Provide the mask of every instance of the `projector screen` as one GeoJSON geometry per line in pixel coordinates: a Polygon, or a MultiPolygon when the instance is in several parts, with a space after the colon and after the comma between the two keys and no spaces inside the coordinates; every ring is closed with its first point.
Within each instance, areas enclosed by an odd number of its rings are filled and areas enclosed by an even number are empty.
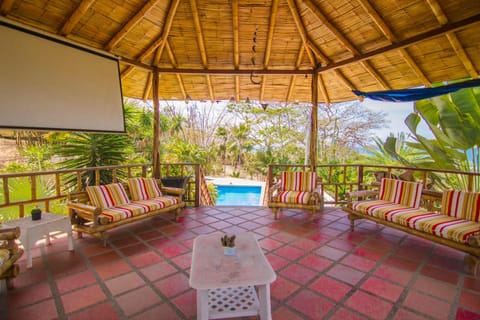
{"type": "Polygon", "coordinates": [[[110,56],[64,42],[58,39],[0,21],[0,128],[43,130],[83,131],[92,132],[125,133],[125,126],[118,60],[110,56]]]}

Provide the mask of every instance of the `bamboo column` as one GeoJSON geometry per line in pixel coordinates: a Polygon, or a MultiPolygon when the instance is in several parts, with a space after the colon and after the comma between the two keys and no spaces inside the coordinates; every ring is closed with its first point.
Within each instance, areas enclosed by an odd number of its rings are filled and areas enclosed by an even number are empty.
{"type": "Polygon", "coordinates": [[[160,153],[159,149],[160,141],[160,109],[158,96],[159,80],[159,73],[157,69],[158,68],[154,68],[153,73],[153,77],[152,82],[154,113],[154,123],[153,132],[154,130],[153,139],[153,177],[160,179],[160,153]]]}
{"type": "Polygon", "coordinates": [[[311,123],[309,145],[310,143],[309,150],[310,166],[312,171],[315,171],[316,167],[317,151],[317,144],[318,122],[318,77],[319,77],[317,68],[315,68],[312,74],[312,82],[311,87],[312,97],[312,101],[311,118],[310,116],[311,123]]]}

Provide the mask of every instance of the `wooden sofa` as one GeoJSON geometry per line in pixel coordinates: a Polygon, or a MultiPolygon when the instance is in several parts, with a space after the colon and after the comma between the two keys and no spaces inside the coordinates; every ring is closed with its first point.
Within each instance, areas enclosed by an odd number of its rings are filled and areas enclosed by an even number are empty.
{"type": "Polygon", "coordinates": [[[88,186],[85,191],[69,195],[68,201],[66,202],[71,220],[73,230],[78,233],[80,239],[84,232],[103,240],[105,245],[108,238],[107,231],[120,226],[161,214],[174,212],[176,221],[185,204],[182,199],[184,193],[184,189],[169,187],[162,187],[160,181],[152,178],[132,178],[125,184],[119,183],[101,186],[88,186]]]}
{"type": "Polygon", "coordinates": [[[278,180],[278,182],[271,187],[268,192],[268,207],[273,209],[275,219],[278,219],[278,210],[283,208],[290,209],[300,209],[309,210],[312,218],[315,212],[323,209],[323,192],[321,182],[321,178],[317,177],[315,172],[298,172],[282,171],[278,180]]]}
{"type": "Polygon", "coordinates": [[[415,235],[466,253],[465,262],[470,271],[475,275],[480,264],[480,193],[472,193],[456,190],[450,190],[442,192],[423,190],[422,184],[391,179],[382,179],[379,190],[367,190],[347,193],[347,199],[348,203],[343,209],[349,216],[352,232],[354,228],[354,221],[360,219],[368,219],[380,224],[385,225],[415,235]]]}
{"type": "Polygon", "coordinates": [[[19,238],[20,234],[20,230],[19,226],[14,228],[0,228],[0,281],[6,281],[6,285],[8,289],[13,289],[13,279],[18,275],[20,270],[19,265],[15,262],[23,255],[23,250],[19,248],[15,240],[19,238]]]}

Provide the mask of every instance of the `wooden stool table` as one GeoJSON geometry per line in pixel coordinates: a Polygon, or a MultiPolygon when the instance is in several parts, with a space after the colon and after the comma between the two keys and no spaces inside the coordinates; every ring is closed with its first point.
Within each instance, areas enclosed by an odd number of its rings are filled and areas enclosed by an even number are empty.
{"type": "Polygon", "coordinates": [[[276,275],[263,253],[253,233],[245,232],[236,235],[236,254],[232,256],[224,255],[220,240],[223,235],[220,231],[211,234],[198,236],[194,241],[192,260],[189,283],[191,287],[197,289],[197,318],[201,320],[259,315],[261,320],[271,320],[270,285],[276,279],[276,275]]]}
{"type": "Polygon", "coordinates": [[[71,223],[68,216],[44,212],[43,211],[41,220],[32,220],[30,216],[4,222],[3,225],[11,227],[19,226],[21,230],[21,233],[19,239],[25,250],[27,258],[27,268],[32,268],[32,260],[31,249],[35,246],[36,242],[46,237],[47,244],[50,244],[50,233],[56,231],[66,232],[68,237],[68,250],[73,252],[74,248],[71,223]]]}

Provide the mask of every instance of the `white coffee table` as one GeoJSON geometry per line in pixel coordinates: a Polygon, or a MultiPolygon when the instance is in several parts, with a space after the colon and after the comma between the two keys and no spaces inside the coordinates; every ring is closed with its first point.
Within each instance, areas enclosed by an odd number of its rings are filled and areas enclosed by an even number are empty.
{"type": "Polygon", "coordinates": [[[245,232],[236,235],[236,254],[232,256],[224,256],[220,240],[223,233],[216,232],[211,234],[198,236],[194,241],[189,283],[191,287],[197,289],[197,318],[201,320],[259,315],[261,320],[271,320],[270,285],[276,278],[276,274],[265,257],[253,233],[245,232]]]}
{"type": "Polygon", "coordinates": [[[45,212],[42,212],[42,216],[40,220],[32,220],[31,216],[3,222],[3,225],[11,227],[19,226],[21,230],[20,238],[19,239],[23,246],[26,253],[27,261],[27,268],[32,268],[32,260],[31,249],[35,246],[36,242],[46,237],[47,244],[50,245],[50,233],[56,231],[66,232],[68,237],[68,250],[73,252],[74,248],[72,233],[72,229],[69,217],[62,215],[45,212]]]}

